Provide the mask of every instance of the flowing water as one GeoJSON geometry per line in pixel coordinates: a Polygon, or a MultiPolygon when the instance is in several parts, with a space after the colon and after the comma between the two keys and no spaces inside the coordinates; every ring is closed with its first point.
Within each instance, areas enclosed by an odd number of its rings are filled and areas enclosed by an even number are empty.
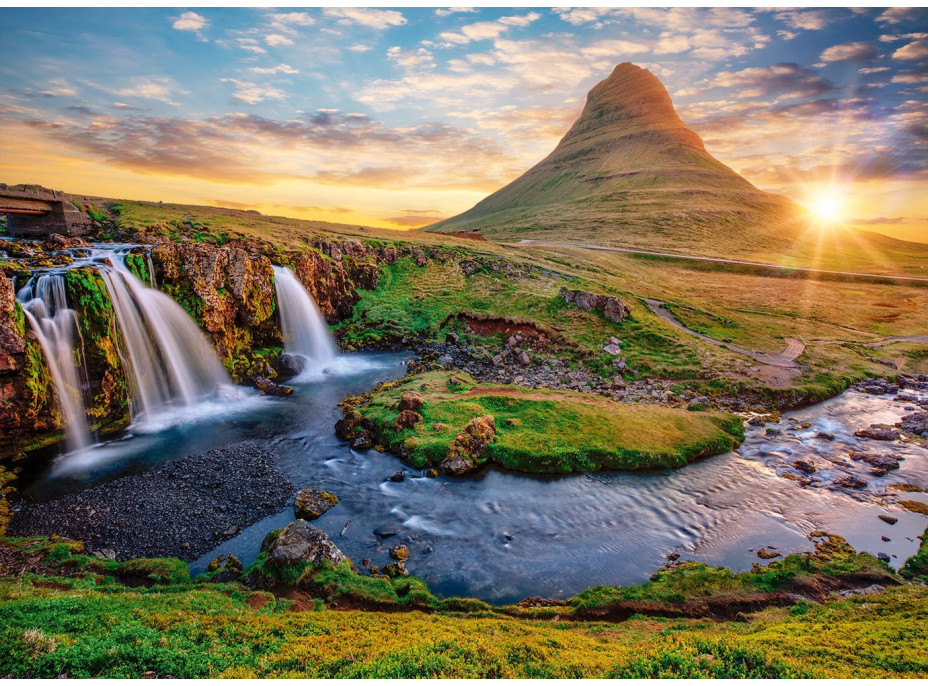
{"type": "Polygon", "coordinates": [[[64,275],[59,273],[33,275],[17,294],[30,329],[34,333],[42,348],[52,379],[56,399],[65,421],[67,449],[71,451],[81,451],[91,444],[92,436],[87,423],[81,384],[81,374],[83,367],[82,345],[75,310],[68,308],[64,275]]]}
{"type": "MultiPolygon", "coordinates": [[[[911,443],[884,444],[854,437],[853,432],[874,422],[893,423],[908,412],[904,403],[850,391],[818,405],[785,415],[781,435],[767,436],[764,427],[749,427],[741,448],[673,471],[534,477],[489,468],[471,479],[428,478],[389,455],[353,452],[332,431],[344,394],[365,392],[380,381],[403,376],[407,360],[403,354],[337,354],[313,300],[288,269],[275,269],[287,350],[307,359],[307,370],[295,379],[295,394],[277,399],[233,388],[206,340],[183,310],[168,297],[144,285],[126,269],[120,250],[95,251],[91,258],[107,282],[131,371],[133,425],[122,437],[58,459],[26,491],[35,499],[46,499],[172,459],[249,440],[275,447],[279,469],[299,488],[311,487],[337,493],[340,504],[316,522],[354,562],[387,563],[389,548],[402,542],[413,552],[406,567],[440,595],[461,595],[508,603],[532,595],[565,597],[597,584],[642,583],[671,553],[736,570],[749,570],[760,547],[787,552],[811,549],[808,534],[821,530],[842,535],[858,550],[886,554],[896,568],[917,549],[925,518],[899,507],[890,485],[905,483],[928,488],[928,450],[911,443]],[[852,450],[891,452],[903,459],[901,468],[878,478],[867,473],[868,465],[847,458],[852,450]],[[804,485],[795,460],[812,458],[819,468],[804,485]],[[839,487],[837,479],[853,474],[869,482],[865,489],[839,487]],[[402,483],[387,480],[399,468],[407,474],[402,483]],[[894,526],[879,519],[880,513],[899,518],[894,526]],[[819,431],[835,435],[833,442],[815,437],[819,431]]],[[[75,441],[88,432],[80,424],[77,342],[58,274],[35,276],[19,294],[52,368],[64,411],[75,416],[75,441]]],[[[196,574],[217,554],[230,551],[247,564],[255,558],[264,535],[293,521],[291,507],[244,530],[190,565],[196,574]]],[[[926,502],[925,493],[909,493],[905,497],[926,502]]]]}
{"type": "MultiPolygon", "coordinates": [[[[900,469],[880,478],[869,476],[861,464],[834,465],[828,458],[844,462],[848,451],[873,442],[855,438],[852,432],[875,421],[898,421],[905,407],[889,399],[852,392],[785,416],[783,436],[765,437],[763,428],[750,427],[741,449],[672,471],[533,477],[489,468],[473,479],[428,478],[388,454],[354,452],[336,438],[332,427],[341,414],[334,405],[348,392],[357,393],[405,372],[403,354],[341,354],[340,372],[298,386],[292,397],[255,399],[252,406],[209,422],[115,442],[107,459],[64,462],[31,490],[45,497],[169,459],[249,439],[276,446],[279,467],[297,486],[328,490],[339,495],[339,505],[316,522],[356,564],[369,557],[375,565],[389,562],[388,549],[402,541],[412,550],[409,572],[426,579],[437,594],[472,596],[495,602],[510,602],[532,595],[566,597],[592,585],[641,583],[664,562],[668,553],[744,571],[760,560],[754,551],[763,546],[786,552],[812,549],[806,536],[817,529],[842,535],[859,550],[887,553],[896,567],[916,551],[926,518],[890,504],[888,484],[906,482],[928,488],[928,450],[914,445],[876,445],[877,449],[896,451],[905,458],[900,469]],[[800,454],[833,467],[834,473],[821,469],[822,484],[805,487],[781,475],[795,472],[791,463],[800,454]],[[864,492],[830,487],[831,476],[850,471],[871,482],[864,492]],[[811,437],[819,430],[836,434],[834,443],[811,437]],[[398,469],[406,471],[406,481],[395,483],[386,479],[398,469]],[[899,518],[893,527],[877,518],[883,512],[899,518]],[[375,531],[399,530],[400,534],[380,540],[375,531]]],[[[248,565],[256,556],[264,535],[293,521],[291,507],[250,527],[191,565],[192,572],[201,572],[216,553],[232,552],[248,565]]],[[[926,500],[925,493],[904,494],[906,498],[926,500]]]]}
{"type": "Polygon", "coordinates": [[[316,376],[336,361],[337,347],[318,308],[307,290],[290,269],[285,267],[274,266],[276,291],[286,352],[301,358],[303,362],[302,377],[310,378],[316,376]]]}

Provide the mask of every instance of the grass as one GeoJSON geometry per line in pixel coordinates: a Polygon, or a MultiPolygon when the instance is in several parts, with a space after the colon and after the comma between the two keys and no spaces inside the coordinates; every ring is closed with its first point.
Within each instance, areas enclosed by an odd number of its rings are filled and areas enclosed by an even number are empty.
{"type": "Polygon", "coordinates": [[[744,436],[740,418],[717,412],[695,412],[659,406],[622,404],[598,396],[565,391],[528,390],[520,387],[476,383],[469,375],[457,372],[430,372],[410,377],[373,395],[368,403],[358,408],[361,417],[375,422],[379,440],[417,466],[437,465],[445,458],[452,440],[472,418],[489,414],[494,417],[497,437],[489,446],[482,459],[519,472],[560,473],[606,469],[631,470],[682,466],[696,459],[724,452],[738,445],[744,436]],[[395,431],[391,428],[398,414],[396,404],[402,392],[419,392],[426,402],[418,411],[424,420],[412,428],[395,431]]]}
{"type": "MultiPolygon", "coordinates": [[[[289,677],[389,678],[406,677],[614,677],[772,678],[789,677],[927,677],[928,668],[928,587],[908,585],[847,599],[834,597],[821,605],[800,601],[787,608],[768,608],[736,622],[635,616],[623,622],[577,621],[570,614],[605,599],[602,587],[580,595],[565,606],[546,608],[494,607],[468,599],[434,600],[416,579],[364,579],[344,566],[315,571],[317,601],[294,613],[292,601],[234,584],[210,584],[162,574],[145,585],[131,588],[110,574],[70,569],[69,576],[28,574],[0,579],[0,676],[23,677],[289,677]],[[322,601],[372,595],[373,581],[388,596],[387,584],[428,601],[415,610],[382,612],[331,609],[322,601]]],[[[646,598],[672,602],[735,592],[739,589],[774,589],[799,576],[886,571],[873,557],[856,554],[838,538],[822,537],[816,553],[790,557],[749,573],[736,575],[691,564],[659,574],[652,584],[608,591],[608,603],[618,598],[646,598]]],[[[3,544],[24,546],[50,564],[68,565],[78,553],[61,542],[7,541],[3,544]]]]}

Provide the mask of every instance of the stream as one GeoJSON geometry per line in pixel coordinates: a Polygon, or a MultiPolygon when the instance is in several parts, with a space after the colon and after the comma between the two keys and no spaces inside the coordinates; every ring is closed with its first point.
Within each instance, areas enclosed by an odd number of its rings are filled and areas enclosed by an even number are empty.
{"type": "MultiPolygon", "coordinates": [[[[748,426],[746,442],[737,450],[673,470],[642,473],[604,473],[537,477],[490,468],[471,478],[427,477],[389,454],[354,452],[336,437],[332,426],[341,415],[336,405],[348,393],[362,393],[381,381],[404,375],[408,353],[353,353],[340,355],[326,372],[301,378],[293,395],[281,398],[248,395],[160,430],[150,426],[76,455],[57,459],[26,491],[32,498],[45,500],[169,460],[247,440],[274,446],[280,470],[299,488],[310,487],[337,493],[340,504],[316,522],[355,563],[386,564],[389,549],[403,541],[410,549],[409,572],[426,580],[437,596],[469,596],[496,603],[514,602],[529,596],[564,598],[597,584],[625,585],[643,582],[664,563],[670,553],[743,572],[760,560],[755,551],[761,547],[786,553],[813,549],[806,536],[817,529],[841,535],[858,550],[888,555],[894,568],[916,552],[926,518],[893,504],[897,496],[928,502],[927,494],[886,490],[891,483],[909,483],[928,489],[928,449],[909,443],[886,443],[853,437],[854,431],[875,422],[894,423],[907,413],[905,403],[853,391],[783,416],[780,436],[768,436],[764,427],[748,426]],[[851,450],[890,452],[904,459],[900,468],[878,478],[868,474],[868,465],[847,459],[851,450]],[[798,456],[817,462],[816,481],[805,486],[783,475],[806,476],[792,466],[798,456]],[[868,481],[865,489],[838,488],[831,482],[850,473],[868,481]],[[387,480],[399,468],[407,474],[402,483],[387,480]],[[893,526],[878,518],[882,513],[899,519],[893,526]],[[814,437],[822,431],[835,435],[834,442],[814,437]]],[[[293,521],[291,506],[247,528],[189,565],[198,574],[219,553],[234,553],[246,566],[256,557],[264,535],[293,521]]]]}

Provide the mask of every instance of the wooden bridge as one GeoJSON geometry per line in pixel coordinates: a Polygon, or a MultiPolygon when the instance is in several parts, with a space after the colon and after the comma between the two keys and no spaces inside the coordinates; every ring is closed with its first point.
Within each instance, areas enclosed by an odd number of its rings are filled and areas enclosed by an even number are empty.
{"type": "Polygon", "coordinates": [[[10,234],[16,237],[43,237],[54,233],[69,236],[79,236],[90,232],[93,227],[92,220],[58,192],[41,192],[15,191],[0,189],[0,214],[5,214],[7,218],[7,228],[10,234]]]}

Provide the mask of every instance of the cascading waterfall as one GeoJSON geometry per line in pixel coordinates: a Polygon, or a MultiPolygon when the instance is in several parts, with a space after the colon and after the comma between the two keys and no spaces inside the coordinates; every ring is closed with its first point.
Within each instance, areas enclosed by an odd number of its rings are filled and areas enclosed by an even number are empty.
{"type": "Polygon", "coordinates": [[[67,306],[65,279],[61,273],[48,273],[33,276],[17,294],[29,326],[41,345],[51,374],[56,398],[65,421],[67,449],[72,452],[83,450],[91,444],[92,437],[87,421],[80,381],[81,371],[83,367],[81,342],[76,312],[67,306]]]}
{"type": "Polygon", "coordinates": [[[314,301],[306,289],[289,268],[274,266],[276,289],[286,352],[302,357],[305,361],[304,373],[321,371],[336,360],[337,348],[324,320],[314,301]]]}
{"type": "Polygon", "coordinates": [[[144,421],[163,411],[180,407],[192,407],[225,386],[232,387],[233,383],[206,338],[183,308],[168,296],[142,283],[125,265],[124,255],[109,250],[105,255],[111,263],[102,262],[99,268],[115,311],[129,373],[131,414],[134,422],[144,421]]]}

